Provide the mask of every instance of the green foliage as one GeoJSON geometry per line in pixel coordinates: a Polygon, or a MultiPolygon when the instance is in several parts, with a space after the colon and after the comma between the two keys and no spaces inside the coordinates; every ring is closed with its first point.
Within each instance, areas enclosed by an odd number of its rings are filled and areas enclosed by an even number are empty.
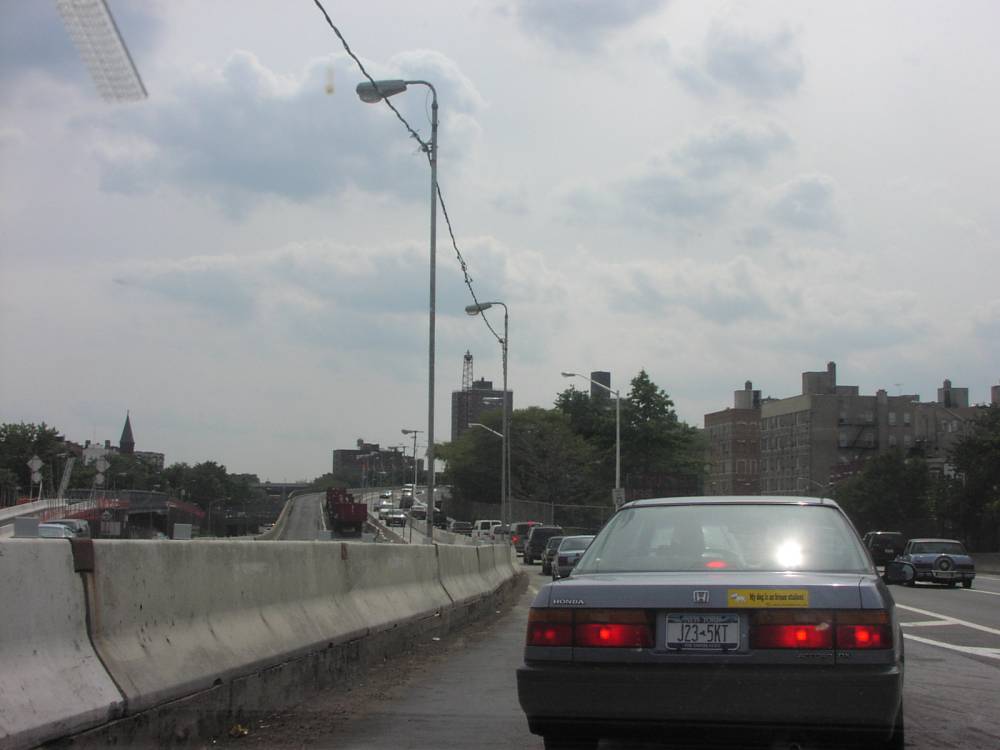
{"type": "Polygon", "coordinates": [[[952,484],[950,502],[953,521],[971,547],[983,551],[997,549],[1000,544],[1000,406],[992,405],[973,422],[972,430],[957,442],[950,457],[956,469],[958,481],[952,484]]]}
{"type": "Polygon", "coordinates": [[[871,458],[859,474],[839,484],[835,492],[837,502],[842,506],[861,533],[871,530],[900,531],[912,536],[933,533],[933,528],[927,528],[930,516],[932,480],[926,463],[920,458],[907,458],[898,450],[871,458]]]}
{"type": "Polygon", "coordinates": [[[26,463],[36,454],[44,463],[41,469],[44,485],[51,490],[54,482],[58,482],[66,458],[64,442],[58,431],[43,423],[37,425],[32,423],[10,423],[0,424],[0,486],[11,491],[19,487],[22,494],[27,495],[31,486],[31,472],[26,463]]]}

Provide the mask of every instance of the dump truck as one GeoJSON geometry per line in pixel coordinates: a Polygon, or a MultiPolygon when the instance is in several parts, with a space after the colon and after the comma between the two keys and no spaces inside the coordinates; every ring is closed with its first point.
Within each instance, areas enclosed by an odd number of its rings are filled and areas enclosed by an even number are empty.
{"type": "Polygon", "coordinates": [[[353,495],[343,488],[331,487],[326,490],[326,512],[331,530],[338,536],[343,537],[351,536],[360,537],[367,518],[367,507],[364,503],[356,502],[353,495]]]}

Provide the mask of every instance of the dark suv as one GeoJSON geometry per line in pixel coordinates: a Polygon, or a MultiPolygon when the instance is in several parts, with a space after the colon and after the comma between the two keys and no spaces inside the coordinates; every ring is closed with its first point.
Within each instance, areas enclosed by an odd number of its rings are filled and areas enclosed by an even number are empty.
{"type": "Polygon", "coordinates": [[[532,564],[534,560],[540,558],[550,537],[564,534],[561,526],[547,525],[536,525],[532,527],[524,545],[524,551],[523,562],[528,565],[532,564]]]}
{"type": "Polygon", "coordinates": [[[886,531],[872,531],[864,534],[864,544],[868,549],[876,565],[883,565],[894,560],[902,553],[907,541],[906,537],[900,532],[886,531]]]}

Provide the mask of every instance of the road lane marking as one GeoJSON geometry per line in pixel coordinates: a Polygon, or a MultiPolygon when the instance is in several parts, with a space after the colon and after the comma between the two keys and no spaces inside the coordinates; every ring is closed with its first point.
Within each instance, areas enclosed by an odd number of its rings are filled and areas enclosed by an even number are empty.
{"type": "Polygon", "coordinates": [[[944,620],[949,620],[952,624],[956,624],[1000,636],[1000,629],[991,628],[986,626],[959,619],[946,615],[897,603],[895,607],[944,620]]]}
{"type": "Polygon", "coordinates": [[[971,593],[975,593],[991,595],[1000,596],[1000,592],[995,592],[978,589],[963,589],[963,591],[967,591],[971,593]]]}
{"type": "Polygon", "coordinates": [[[904,638],[926,644],[956,651],[970,655],[982,656],[989,658],[1000,659],[1000,648],[981,647],[969,646],[963,646],[937,641],[908,634],[904,634],[904,638]]]}
{"type": "Polygon", "coordinates": [[[927,621],[904,622],[900,624],[904,627],[922,627],[950,625],[957,624],[951,620],[929,620],[927,621]]]}

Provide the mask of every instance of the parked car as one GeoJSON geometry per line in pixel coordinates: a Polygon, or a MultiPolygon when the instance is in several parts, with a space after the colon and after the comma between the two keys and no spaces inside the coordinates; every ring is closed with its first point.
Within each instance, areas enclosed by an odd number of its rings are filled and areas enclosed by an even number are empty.
{"type": "Polygon", "coordinates": [[[62,524],[54,523],[40,523],[37,528],[38,532],[38,537],[43,538],[70,539],[76,536],[72,529],[62,524]]]}
{"type": "Polygon", "coordinates": [[[533,521],[524,521],[511,524],[511,541],[517,554],[523,554],[524,548],[524,543],[529,532],[532,526],[536,525],[539,522],[533,521]]]}
{"type": "Polygon", "coordinates": [[[455,520],[451,522],[449,530],[453,533],[459,534],[470,535],[473,527],[472,522],[455,520]]]}
{"type": "Polygon", "coordinates": [[[390,527],[395,526],[405,526],[406,522],[406,513],[401,509],[393,509],[388,511],[385,518],[385,524],[390,527]]]}
{"type": "Polygon", "coordinates": [[[534,560],[540,558],[550,537],[558,535],[563,536],[563,530],[561,526],[543,525],[533,525],[524,546],[523,559],[523,563],[527,565],[532,564],[534,560]]]}
{"type": "Polygon", "coordinates": [[[913,586],[917,581],[944,583],[951,587],[961,583],[964,588],[971,588],[975,577],[975,569],[974,562],[960,541],[949,539],[918,538],[909,540],[899,560],[912,564],[916,572],[914,580],[908,583],[913,586]]]}
{"type": "Polygon", "coordinates": [[[580,557],[594,538],[594,535],[579,535],[575,536],[563,537],[554,556],[551,567],[551,573],[554,580],[569,576],[580,557]]]}
{"type": "Polygon", "coordinates": [[[45,522],[51,524],[59,524],[65,526],[73,531],[74,536],[83,538],[87,538],[91,537],[91,532],[89,522],[83,519],[58,519],[45,522]]]}
{"type": "Polygon", "coordinates": [[[864,535],[864,542],[870,553],[876,565],[883,565],[897,558],[902,553],[907,541],[905,536],[901,532],[889,531],[870,531],[864,535]]]}
{"type": "MultiPolygon", "coordinates": [[[[517,670],[518,698],[531,732],[544,737],[546,747],[596,747],[601,738],[656,729],[667,737],[675,729],[729,733],[747,744],[759,733],[793,747],[842,729],[851,744],[900,750],[904,745],[903,700],[903,635],[892,597],[847,517],[835,502],[818,497],[705,497],[641,500],[623,505],[590,544],[570,577],[542,585],[529,610],[523,665],[517,670]]],[[[896,560],[886,565],[886,577],[896,584],[914,577],[913,565],[896,560]]]]}
{"type": "Polygon", "coordinates": [[[557,535],[548,538],[545,546],[541,554],[540,560],[541,564],[541,573],[544,575],[550,575],[552,571],[552,561],[557,550],[564,537],[557,535]]]}
{"type": "Polygon", "coordinates": [[[499,519],[487,519],[483,520],[476,520],[473,525],[471,535],[474,540],[478,540],[489,541],[492,527],[502,523],[499,519]]]}

